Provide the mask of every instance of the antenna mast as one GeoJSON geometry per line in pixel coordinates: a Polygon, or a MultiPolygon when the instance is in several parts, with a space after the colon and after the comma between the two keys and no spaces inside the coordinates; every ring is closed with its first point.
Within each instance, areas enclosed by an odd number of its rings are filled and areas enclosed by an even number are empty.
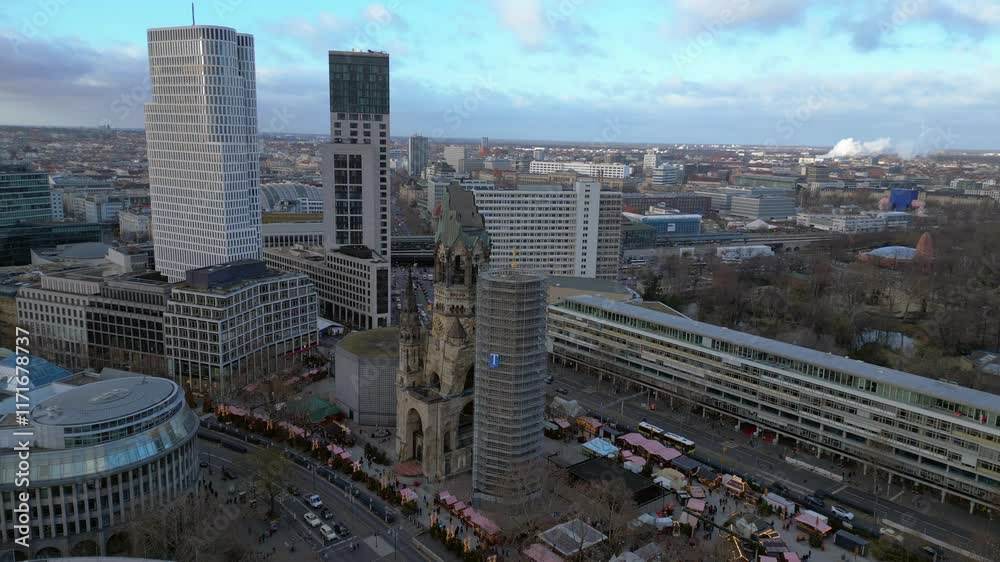
{"type": "Polygon", "coordinates": [[[195,11],[194,2],[192,2],[191,5],[192,26],[195,26],[195,11]]]}

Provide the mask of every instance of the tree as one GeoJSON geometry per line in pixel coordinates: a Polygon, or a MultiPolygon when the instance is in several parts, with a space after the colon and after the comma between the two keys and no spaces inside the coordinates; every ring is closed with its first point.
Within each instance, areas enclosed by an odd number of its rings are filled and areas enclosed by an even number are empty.
{"type": "MultiPolygon", "coordinates": [[[[131,519],[128,534],[134,552],[142,554],[145,558],[169,560],[184,562],[216,557],[224,557],[232,560],[232,554],[238,546],[233,539],[236,534],[231,527],[241,518],[242,514],[238,504],[220,504],[216,502],[208,502],[192,493],[171,502],[146,511],[131,519]]],[[[246,557],[241,554],[236,560],[242,560],[246,557]]]]}
{"type": "Polygon", "coordinates": [[[276,513],[275,506],[275,499],[284,489],[285,477],[289,471],[293,470],[290,462],[277,449],[260,447],[252,450],[249,463],[254,479],[253,485],[263,493],[269,500],[269,510],[267,515],[271,517],[276,513]]]}
{"type": "Polygon", "coordinates": [[[659,300],[661,289],[660,291],[661,276],[656,274],[649,274],[643,284],[643,290],[641,296],[644,301],[655,301],[659,300]]]}

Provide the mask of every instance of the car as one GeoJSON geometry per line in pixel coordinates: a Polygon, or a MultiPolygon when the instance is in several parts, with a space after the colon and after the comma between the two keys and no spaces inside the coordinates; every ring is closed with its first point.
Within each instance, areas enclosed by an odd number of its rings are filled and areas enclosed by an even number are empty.
{"type": "Polygon", "coordinates": [[[903,542],[902,535],[896,529],[889,527],[884,527],[879,529],[880,537],[886,537],[892,540],[899,542],[903,542]]]}
{"type": "Polygon", "coordinates": [[[300,494],[300,490],[297,486],[293,485],[288,485],[287,488],[287,492],[292,495],[297,496],[300,494]]]}
{"type": "Polygon", "coordinates": [[[789,492],[788,488],[780,482],[776,481],[771,485],[771,490],[776,493],[780,495],[784,495],[789,492]]]}
{"type": "Polygon", "coordinates": [[[315,494],[308,494],[304,496],[304,497],[308,504],[313,508],[320,508],[324,505],[319,495],[315,494]]]}
{"type": "Polygon", "coordinates": [[[544,380],[546,384],[551,384],[554,382],[554,378],[551,376],[547,376],[544,380]]]}
{"type": "Polygon", "coordinates": [[[805,497],[803,503],[809,507],[823,509],[821,508],[825,508],[825,502],[820,498],[810,495],[805,497]]]}
{"type": "Polygon", "coordinates": [[[855,515],[850,511],[843,507],[838,505],[833,505],[831,509],[835,516],[847,521],[853,521],[855,515]]]}
{"type": "Polygon", "coordinates": [[[556,393],[563,395],[568,395],[569,393],[568,389],[564,387],[560,387],[556,389],[556,393]]]}
{"type": "Polygon", "coordinates": [[[338,538],[337,533],[329,526],[324,524],[320,526],[320,532],[326,541],[332,541],[338,538]]]}
{"type": "Polygon", "coordinates": [[[324,520],[328,520],[333,518],[335,514],[331,511],[325,508],[323,508],[321,512],[321,516],[324,520]]]}
{"type": "Polygon", "coordinates": [[[347,537],[351,536],[351,532],[348,528],[336,522],[333,526],[334,531],[341,537],[347,537]]]}
{"type": "Polygon", "coordinates": [[[307,510],[303,516],[307,524],[312,527],[318,527],[321,523],[320,519],[313,513],[307,510]]]}
{"type": "Polygon", "coordinates": [[[223,480],[233,480],[237,478],[228,468],[223,468],[223,480]]]}

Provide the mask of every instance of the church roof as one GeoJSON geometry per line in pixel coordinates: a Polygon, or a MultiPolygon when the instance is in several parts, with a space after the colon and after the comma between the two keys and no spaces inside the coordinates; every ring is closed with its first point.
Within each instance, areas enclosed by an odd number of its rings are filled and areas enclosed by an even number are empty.
{"type": "Polygon", "coordinates": [[[464,189],[457,183],[450,184],[447,188],[441,208],[440,217],[435,235],[435,242],[451,246],[461,239],[468,248],[474,247],[477,241],[481,241],[488,249],[489,245],[489,236],[486,230],[483,216],[479,212],[476,206],[473,193],[464,189]]]}

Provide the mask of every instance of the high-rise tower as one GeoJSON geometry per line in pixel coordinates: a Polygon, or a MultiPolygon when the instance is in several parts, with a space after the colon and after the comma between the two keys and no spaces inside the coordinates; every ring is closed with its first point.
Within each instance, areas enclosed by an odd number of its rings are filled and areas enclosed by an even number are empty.
{"type": "Polygon", "coordinates": [[[475,350],[475,433],[473,452],[473,501],[476,506],[482,503],[521,504],[537,496],[541,490],[540,467],[545,403],[547,280],[544,274],[510,267],[497,267],[485,272],[479,277],[477,303],[477,326],[475,350]]]}
{"type": "Polygon", "coordinates": [[[408,172],[411,177],[418,177],[424,172],[430,161],[430,143],[428,138],[418,135],[409,136],[408,143],[408,172]]]}
{"type": "Polygon", "coordinates": [[[243,259],[261,258],[259,187],[259,157],[253,36],[224,27],[197,25],[147,30],[152,101],[145,105],[145,125],[149,171],[152,226],[156,267],[172,281],[182,281],[187,270],[243,259]]]}
{"type": "Polygon", "coordinates": [[[389,77],[389,57],[388,53],[369,51],[329,51],[330,116],[332,144],[323,148],[324,169],[329,165],[327,159],[333,157],[336,183],[330,187],[324,174],[324,189],[334,188],[335,205],[332,213],[324,209],[324,229],[328,248],[349,245],[363,245],[376,252],[388,263],[390,259],[390,186],[388,152],[390,128],[389,77]]]}

